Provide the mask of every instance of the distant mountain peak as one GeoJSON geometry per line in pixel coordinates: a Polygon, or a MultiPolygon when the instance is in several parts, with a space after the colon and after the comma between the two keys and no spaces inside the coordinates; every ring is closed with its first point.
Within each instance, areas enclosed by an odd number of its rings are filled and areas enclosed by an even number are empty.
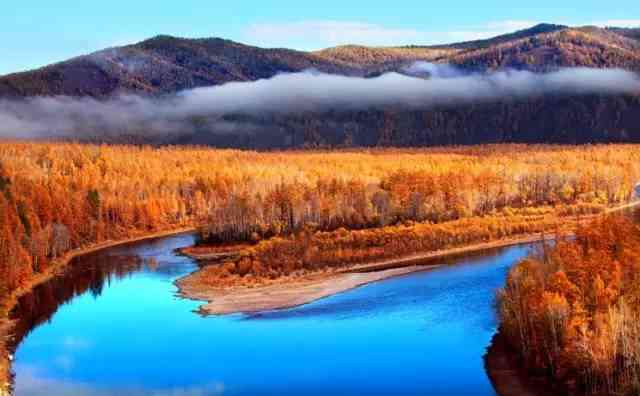
{"type": "Polygon", "coordinates": [[[546,23],[543,22],[535,25],[530,28],[524,30],[530,30],[543,32],[546,31],[552,31],[569,28],[569,26],[560,24],[546,23]]]}
{"type": "Polygon", "coordinates": [[[135,44],[111,48],[75,58],[39,69],[0,77],[0,97],[16,97],[61,95],[102,97],[124,92],[160,95],[197,87],[217,85],[233,81],[249,81],[271,77],[283,72],[296,72],[314,68],[322,72],[347,75],[374,76],[390,71],[398,71],[415,61],[451,63],[465,69],[478,71],[503,68],[526,69],[536,71],[575,66],[594,67],[614,67],[640,71],[640,29],[573,27],[549,23],[541,23],[529,28],[486,39],[436,46],[371,47],[360,45],[345,45],[314,52],[305,52],[286,49],[264,49],[220,38],[182,38],[164,34],[155,36],[135,44]]]}

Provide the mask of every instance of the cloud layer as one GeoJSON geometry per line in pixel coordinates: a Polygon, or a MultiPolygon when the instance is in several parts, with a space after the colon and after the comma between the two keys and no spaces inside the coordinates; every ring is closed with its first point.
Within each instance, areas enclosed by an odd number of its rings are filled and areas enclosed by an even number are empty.
{"type": "MultiPolygon", "coordinates": [[[[444,31],[400,28],[358,21],[318,20],[302,20],[291,22],[277,22],[254,24],[247,27],[244,32],[243,39],[256,45],[267,47],[280,47],[295,48],[303,50],[316,50],[329,47],[351,44],[377,46],[426,45],[435,45],[492,38],[493,37],[532,27],[542,21],[528,20],[508,20],[496,21],[444,31]]],[[[578,21],[570,22],[565,20],[555,21],[558,25],[572,26],[625,27],[630,28],[640,27],[640,19],[611,19],[595,21],[578,21]]]]}
{"type": "Polygon", "coordinates": [[[229,121],[229,116],[260,116],[266,114],[293,114],[334,110],[362,110],[395,106],[411,109],[427,109],[435,105],[460,104],[558,94],[568,95],[589,94],[640,94],[640,78],[634,73],[618,69],[571,68],[543,74],[537,74],[525,71],[503,71],[479,74],[466,74],[450,66],[418,62],[404,69],[404,74],[390,73],[374,78],[363,78],[324,74],[312,71],[278,75],[273,78],[251,82],[236,82],[214,87],[202,88],[182,92],[170,98],[154,99],[131,95],[121,96],[104,101],[87,98],[56,97],[50,98],[34,98],[22,101],[0,100],[0,136],[32,138],[45,137],[90,137],[105,138],[122,135],[149,138],[192,133],[196,130],[227,134],[232,133],[255,132],[259,127],[229,121]]]}
{"type": "Polygon", "coordinates": [[[296,48],[306,50],[315,50],[340,45],[352,44],[382,46],[404,45],[421,44],[419,45],[437,44],[482,39],[504,34],[534,26],[537,22],[514,20],[491,22],[483,25],[443,32],[391,27],[359,21],[313,20],[303,20],[292,22],[252,24],[244,31],[244,39],[257,45],[268,47],[281,47],[296,48]]]}

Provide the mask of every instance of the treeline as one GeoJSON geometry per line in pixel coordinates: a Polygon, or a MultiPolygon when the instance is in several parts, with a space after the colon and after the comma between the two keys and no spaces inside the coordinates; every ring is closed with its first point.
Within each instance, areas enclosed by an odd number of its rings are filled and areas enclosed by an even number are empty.
{"type": "Polygon", "coordinates": [[[599,146],[577,147],[541,146],[487,146],[441,149],[321,152],[317,151],[263,153],[190,147],[153,147],[8,142],[0,144],[0,292],[4,296],[26,284],[36,274],[47,270],[52,262],[71,250],[107,240],[115,240],[156,231],[200,224],[203,240],[213,242],[258,241],[275,237],[286,238],[294,234],[366,229],[412,222],[438,223],[486,215],[507,216],[526,215],[526,211],[549,207],[558,213],[591,212],[628,200],[640,175],[640,148],[633,146],[599,146]]]}
{"type": "Polygon", "coordinates": [[[387,70],[400,67],[409,63],[416,61],[433,61],[456,53],[458,51],[454,48],[438,47],[422,47],[418,46],[396,47],[370,47],[355,45],[344,45],[325,49],[314,53],[317,57],[340,64],[352,65],[356,67],[367,68],[366,71],[371,74],[379,70],[387,70]]]}
{"type": "Polygon", "coordinates": [[[188,39],[160,35],[135,44],[107,49],[33,70],[0,76],[0,98],[18,98],[42,96],[87,96],[98,98],[116,96],[120,93],[151,95],[173,94],[184,90],[217,85],[237,81],[251,81],[272,77],[281,72],[293,72],[314,69],[327,73],[352,74],[361,70],[343,62],[334,62],[311,53],[282,49],[265,49],[249,46],[218,38],[204,39],[188,39]]]}
{"type": "MultiPolygon", "coordinates": [[[[225,196],[213,196],[216,204],[200,234],[202,243],[224,243],[244,240],[255,242],[273,237],[305,231],[332,231],[339,228],[360,229],[389,226],[407,221],[436,223],[495,213],[512,214],[514,209],[545,206],[564,207],[570,212],[594,213],[605,206],[627,201],[633,193],[635,165],[630,161],[624,166],[617,159],[593,156],[598,150],[580,148],[576,151],[546,147],[540,152],[541,147],[511,146],[482,148],[432,149],[429,156],[422,156],[420,151],[398,152],[397,156],[387,155],[356,153],[336,154],[349,177],[336,177],[330,173],[306,182],[300,179],[275,183],[270,190],[260,191],[236,190],[225,196]],[[570,207],[581,203],[580,209],[570,207]],[[361,165],[374,173],[367,173],[361,165]]],[[[319,157],[309,157],[316,162],[316,171],[326,166],[334,168],[319,157]]]]}
{"type": "Polygon", "coordinates": [[[624,36],[613,30],[600,29],[593,27],[563,29],[555,30],[551,27],[552,31],[508,41],[483,48],[474,49],[450,56],[450,62],[468,70],[505,69],[505,68],[524,69],[540,72],[552,70],[562,67],[620,68],[630,70],[640,70],[640,56],[635,52],[639,46],[639,42],[633,39],[633,35],[624,36]]]}
{"type": "Polygon", "coordinates": [[[513,268],[509,274],[506,287],[500,292],[498,305],[502,331],[530,370],[546,375],[571,395],[637,395],[640,391],[640,228],[631,220],[621,217],[612,217],[581,228],[574,239],[559,239],[554,247],[547,246],[540,253],[525,260],[513,268]]]}
{"type": "MultiPolygon", "coordinates": [[[[161,141],[176,144],[207,144],[222,147],[250,148],[255,149],[299,148],[400,147],[422,147],[515,143],[591,144],[600,143],[640,143],[640,95],[571,95],[556,94],[522,98],[511,98],[498,101],[440,105],[422,109],[409,109],[396,106],[383,109],[370,109],[363,111],[342,110],[319,112],[304,112],[287,115],[276,115],[228,116],[227,121],[246,126],[247,133],[237,134],[214,133],[210,130],[194,127],[195,132],[176,136],[170,135],[161,141]]],[[[96,130],[93,135],[86,136],[87,141],[96,138],[106,139],[96,130]]]]}
{"type": "Polygon", "coordinates": [[[381,228],[351,231],[343,228],[332,232],[303,232],[289,238],[272,238],[242,252],[239,257],[218,265],[210,265],[193,275],[197,283],[213,287],[224,287],[232,285],[250,285],[285,277],[299,277],[319,271],[331,271],[356,265],[400,257],[406,257],[413,254],[433,252],[512,237],[538,233],[550,230],[555,230],[563,226],[563,221],[553,212],[544,212],[538,215],[509,215],[491,216],[463,219],[438,224],[430,223],[409,223],[381,228]]]}

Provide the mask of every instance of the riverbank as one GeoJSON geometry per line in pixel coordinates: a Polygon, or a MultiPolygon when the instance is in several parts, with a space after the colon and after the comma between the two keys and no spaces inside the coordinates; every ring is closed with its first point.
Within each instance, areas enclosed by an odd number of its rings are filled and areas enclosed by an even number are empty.
{"type": "Polygon", "coordinates": [[[222,315],[238,313],[252,313],[280,309],[291,308],[302,305],[370,283],[418,271],[424,271],[439,267],[436,265],[420,265],[408,267],[391,269],[385,271],[365,273],[329,273],[313,274],[303,278],[291,280],[285,280],[269,285],[254,287],[238,287],[214,289],[201,288],[197,273],[193,276],[180,279],[176,283],[180,290],[179,294],[183,297],[191,299],[208,301],[208,303],[200,307],[199,312],[204,315],[222,315]]]}
{"type": "Polygon", "coordinates": [[[598,220],[578,230],[576,238],[558,243],[551,247],[545,256],[534,257],[511,268],[504,287],[498,292],[497,307],[500,328],[509,347],[508,352],[529,376],[537,376],[564,395],[640,395],[638,347],[640,340],[637,330],[640,313],[637,302],[640,295],[638,288],[640,245],[640,232],[636,216],[617,216],[598,220]]]}
{"type": "Polygon", "coordinates": [[[211,288],[201,281],[202,271],[198,271],[176,281],[180,296],[190,299],[208,301],[198,311],[204,315],[220,315],[238,313],[248,313],[289,308],[302,305],[374,282],[416,272],[429,270],[442,266],[425,264],[425,262],[459,255],[540,241],[543,236],[536,234],[476,244],[421,254],[415,254],[399,258],[374,262],[339,270],[312,274],[302,278],[283,278],[266,285],[211,288]]]}
{"type": "Polygon", "coordinates": [[[96,252],[105,249],[127,244],[176,235],[193,232],[197,229],[194,227],[186,227],[178,229],[163,231],[131,237],[126,239],[105,241],[100,243],[71,251],[51,263],[47,270],[34,276],[29,282],[15,291],[3,301],[0,309],[0,396],[10,396],[11,370],[12,352],[8,346],[9,342],[13,336],[13,322],[10,318],[10,313],[17,304],[20,298],[28,293],[39,285],[46,282],[54,277],[61,271],[76,257],[96,252]]]}
{"type": "MultiPolygon", "coordinates": [[[[498,239],[398,257],[349,265],[339,268],[330,267],[303,275],[290,274],[273,279],[254,277],[248,282],[235,284],[223,283],[217,284],[207,275],[207,266],[176,281],[181,297],[208,302],[199,308],[202,315],[218,315],[244,312],[247,313],[288,308],[308,303],[370,283],[414,272],[427,270],[432,267],[424,263],[432,260],[480,251],[540,241],[545,231],[554,230],[565,236],[571,235],[579,225],[584,224],[606,215],[640,206],[639,200],[619,206],[605,209],[602,213],[575,218],[555,218],[539,231],[512,235],[502,239],[498,239]]],[[[223,267],[213,264],[210,268],[218,269],[223,267]]]]}
{"type": "Polygon", "coordinates": [[[209,262],[216,261],[221,261],[231,259],[235,259],[241,256],[243,250],[250,247],[252,245],[244,243],[245,244],[238,244],[219,246],[193,246],[181,248],[176,251],[181,254],[197,261],[209,262]]]}
{"type": "Polygon", "coordinates": [[[562,393],[552,388],[548,381],[543,378],[532,377],[523,371],[520,363],[516,358],[515,352],[510,348],[499,330],[494,336],[484,358],[487,374],[498,395],[503,396],[538,396],[543,395],[552,396],[560,396],[562,393]]]}
{"type": "MultiPolygon", "coordinates": [[[[419,271],[430,270],[438,266],[424,263],[430,260],[520,244],[536,242],[542,238],[540,233],[487,242],[480,243],[421,254],[417,254],[338,269],[327,272],[312,274],[300,279],[285,278],[269,285],[254,287],[234,287],[227,289],[204,290],[188,282],[196,278],[201,271],[176,281],[182,295],[189,298],[209,301],[202,309],[202,314],[225,314],[237,312],[253,312],[291,307],[304,304],[370,283],[419,271]]],[[[194,231],[193,227],[138,236],[118,241],[109,241],[71,252],[54,263],[46,273],[40,274],[30,283],[13,294],[2,307],[5,319],[0,320],[0,335],[3,339],[0,360],[0,380],[4,386],[0,391],[0,395],[6,395],[10,380],[10,361],[7,343],[12,332],[12,323],[6,318],[21,296],[27,293],[36,286],[52,278],[70,262],[73,258],[112,247],[152,239],[160,238],[194,231]]],[[[598,216],[583,217],[582,221],[588,221],[598,216]]]]}

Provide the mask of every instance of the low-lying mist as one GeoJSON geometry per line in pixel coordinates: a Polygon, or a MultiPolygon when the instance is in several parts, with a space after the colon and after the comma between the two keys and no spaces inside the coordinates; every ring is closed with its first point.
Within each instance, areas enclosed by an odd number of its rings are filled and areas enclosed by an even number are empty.
{"type": "Polygon", "coordinates": [[[55,97],[39,97],[20,100],[0,100],[0,136],[12,138],[105,138],[130,135],[148,138],[179,135],[192,133],[195,129],[222,134],[254,132],[258,126],[227,121],[224,117],[241,115],[256,116],[267,114],[291,114],[314,112],[377,109],[395,106],[411,109],[426,109],[438,105],[455,105],[475,102],[508,100],[547,95],[617,94],[640,94],[640,77],[635,73],[619,69],[566,68],[543,74],[511,70],[482,73],[464,73],[452,66],[417,62],[398,73],[392,72],[373,78],[350,77],[324,74],[313,71],[277,75],[273,78],[251,82],[234,82],[219,86],[187,90],[170,97],[154,98],[132,95],[123,95],[104,100],[89,98],[55,97]]]}

